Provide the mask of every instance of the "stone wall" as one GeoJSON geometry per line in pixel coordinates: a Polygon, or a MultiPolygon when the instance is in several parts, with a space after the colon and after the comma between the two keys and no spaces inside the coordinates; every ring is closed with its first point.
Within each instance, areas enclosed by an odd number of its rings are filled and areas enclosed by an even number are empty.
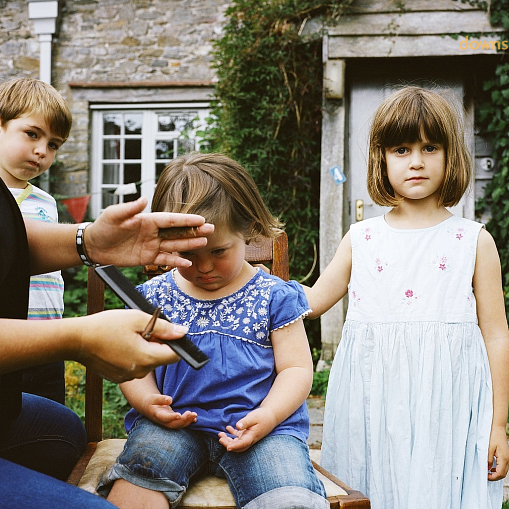
{"type": "MultiPolygon", "coordinates": [[[[70,137],[59,152],[58,159],[61,163],[56,193],[78,196],[87,192],[90,151],[89,103],[90,95],[83,94],[81,87],[95,83],[98,89],[115,89],[115,84],[119,87],[115,96],[125,102],[134,102],[140,99],[139,88],[144,90],[140,97],[145,101],[157,102],[170,100],[177,88],[186,89],[194,84],[203,87],[214,81],[214,72],[211,68],[211,53],[213,41],[220,36],[228,0],[59,0],[59,15],[52,53],[52,83],[68,101],[73,115],[73,127],[70,137]]],[[[39,42],[28,14],[28,0],[0,0],[0,81],[19,76],[39,77],[39,42]]]]}

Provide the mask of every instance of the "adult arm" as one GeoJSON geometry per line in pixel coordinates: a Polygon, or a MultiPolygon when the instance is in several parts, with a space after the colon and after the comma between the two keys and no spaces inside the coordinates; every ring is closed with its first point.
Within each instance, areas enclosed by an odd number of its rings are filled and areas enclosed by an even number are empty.
{"type": "MultiPolygon", "coordinates": [[[[144,376],[159,365],[176,362],[180,359],[167,345],[153,341],[146,341],[140,335],[150,319],[150,315],[137,310],[111,310],[84,317],[33,321],[6,319],[0,319],[0,373],[7,372],[55,361],[72,359],[84,364],[106,378],[115,382],[120,382],[144,376]]],[[[152,338],[167,340],[183,336],[187,329],[160,319],[156,322],[152,338]]]]}
{"type": "MultiPolygon", "coordinates": [[[[88,257],[96,263],[129,266],[152,264],[178,266],[188,266],[190,262],[176,255],[175,251],[185,251],[204,246],[206,242],[205,236],[213,232],[213,226],[205,223],[204,218],[197,215],[159,212],[153,213],[142,213],[147,203],[145,197],[135,201],[107,207],[95,222],[85,229],[85,244],[88,257]],[[194,227],[187,238],[165,239],[159,236],[160,229],[173,227],[194,227]]],[[[76,251],[76,240],[77,225],[47,223],[26,219],[25,223],[29,244],[32,275],[79,265],[82,263],[76,251]]]]}
{"type": "Polygon", "coordinates": [[[493,237],[484,229],[480,233],[478,241],[473,285],[477,306],[478,321],[486,346],[490,366],[493,390],[493,416],[488,457],[488,469],[492,469],[493,457],[496,456],[496,471],[488,474],[488,480],[497,480],[505,477],[509,467],[509,450],[506,434],[507,414],[509,402],[509,333],[505,310],[502,284],[500,260],[493,237]]]}

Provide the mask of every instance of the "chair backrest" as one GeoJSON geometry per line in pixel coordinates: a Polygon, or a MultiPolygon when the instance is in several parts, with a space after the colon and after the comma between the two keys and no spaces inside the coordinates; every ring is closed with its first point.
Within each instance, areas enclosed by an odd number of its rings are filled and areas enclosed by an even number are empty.
{"type": "MultiPolygon", "coordinates": [[[[286,281],[289,279],[288,241],[286,233],[282,232],[276,239],[264,239],[246,245],[246,260],[253,264],[261,263],[269,265],[271,273],[286,281]]],[[[103,385],[102,378],[94,372],[87,369],[86,374],[85,407],[85,425],[89,442],[98,442],[102,440],[102,391],[103,385]]],[[[94,268],[88,268],[87,298],[87,314],[92,314],[104,310],[104,282],[96,275],[94,268]]],[[[145,267],[144,272],[150,277],[164,272],[172,268],[167,266],[162,267],[150,265],[145,267]]]]}

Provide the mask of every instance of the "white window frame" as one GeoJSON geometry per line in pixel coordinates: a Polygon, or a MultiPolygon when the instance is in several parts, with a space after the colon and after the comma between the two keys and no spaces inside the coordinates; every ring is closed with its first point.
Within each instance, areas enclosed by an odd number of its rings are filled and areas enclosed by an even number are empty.
{"type": "MultiPolygon", "coordinates": [[[[126,113],[136,111],[143,113],[141,140],[141,185],[139,189],[140,193],[148,199],[147,211],[149,209],[156,183],[156,163],[163,161],[156,158],[155,146],[157,141],[164,140],[179,139],[175,135],[175,131],[169,132],[159,132],[157,121],[159,113],[195,113],[199,120],[195,126],[195,130],[203,129],[206,124],[205,119],[210,115],[210,102],[181,102],[179,103],[111,104],[94,104],[89,106],[92,112],[92,150],[90,184],[91,197],[90,204],[90,212],[93,219],[97,218],[102,211],[102,193],[115,189],[115,185],[103,184],[103,162],[107,160],[103,159],[103,114],[108,113],[126,113]]],[[[197,150],[199,150],[201,139],[195,136],[197,150]]],[[[124,202],[124,197],[119,195],[119,203],[124,202]]],[[[118,160],[123,163],[123,158],[118,160]]]]}

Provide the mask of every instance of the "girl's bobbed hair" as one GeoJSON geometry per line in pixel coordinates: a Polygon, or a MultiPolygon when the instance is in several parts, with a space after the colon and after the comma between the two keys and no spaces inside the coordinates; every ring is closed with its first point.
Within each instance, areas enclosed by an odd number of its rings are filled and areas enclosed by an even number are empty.
{"type": "Polygon", "coordinates": [[[152,211],[158,211],[199,214],[205,217],[206,221],[220,227],[227,228],[232,232],[241,234],[247,243],[259,236],[274,238],[281,232],[282,223],[269,212],[261,197],[254,181],[247,171],[238,163],[225,155],[217,153],[191,153],[172,160],[164,169],[158,181],[152,202],[152,211]]]}
{"type": "Polygon", "coordinates": [[[440,143],[445,149],[445,170],[444,179],[439,192],[439,205],[453,206],[458,203],[470,184],[472,173],[472,160],[466,145],[462,109],[451,91],[430,90],[414,86],[406,86],[385,99],[376,111],[371,128],[369,142],[367,184],[369,195],[377,205],[395,207],[402,201],[396,198],[387,176],[387,168],[385,154],[386,149],[405,143],[412,143],[426,141],[433,143],[440,143]]]}

